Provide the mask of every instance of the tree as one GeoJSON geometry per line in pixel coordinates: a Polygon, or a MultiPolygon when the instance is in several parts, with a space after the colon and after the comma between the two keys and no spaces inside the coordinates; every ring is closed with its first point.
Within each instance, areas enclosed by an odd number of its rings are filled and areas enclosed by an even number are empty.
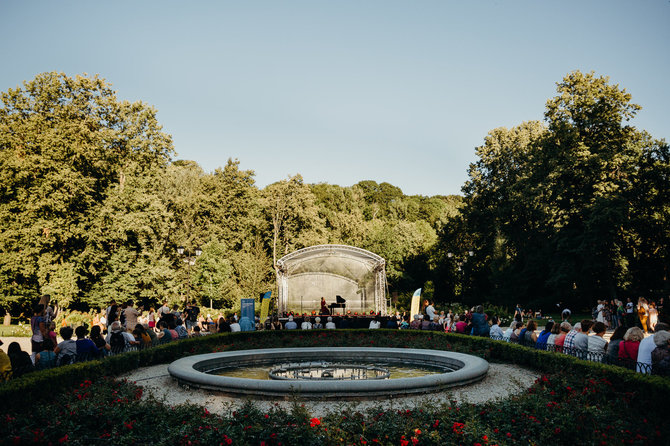
{"type": "Polygon", "coordinates": [[[32,300],[41,293],[49,291],[64,304],[77,302],[89,289],[95,270],[87,253],[93,218],[113,187],[123,186],[128,176],[162,168],[168,163],[173,151],[170,137],[161,132],[154,109],[143,104],[118,101],[107,83],[99,77],[78,76],[71,78],[61,73],[44,73],[20,87],[1,93],[0,122],[0,219],[3,229],[0,240],[0,299],[3,303],[32,300]]]}
{"type": "Polygon", "coordinates": [[[273,266],[277,274],[278,270],[277,261],[280,257],[298,249],[308,246],[325,243],[327,239],[324,235],[323,222],[316,211],[314,196],[308,186],[303,183],[302,176],[297,175],[267,186],[263,191],[262,206],[271,238],[270,245],[271,247],[273,266]]]}
{"type": "MultiPolygon", "coordinates": [[[[470,234],[475,254],[472,279],[465,287],[475,294],[492,297],[508,304],[518,300],[540,305],[559,301],[588,306],[593,298],[615,298],[620,292],[629,293],[641,289],[641,265],[654,265],[656,279],[651,280],[657,289],[667,287],[667,282],[658,279],[667,268],[667,251],[651,240],[667,240],[667,212],[668,166],[667,145],[625,123],[641,108],[631,102],[631,96],[606,78],[576,71],[567,75],[558,85],[558,95],[547,102],[546,126],[536,122],[525,123],[510,130],[496,129],[490,132],[482,147],[477,148],[478,161],[470,167],[470,178],[464,187],[465,201],[461,219],[452,220],[454,228],[460,226],[470,234]]],[[[457,231],[444,231],[440,238],[439,251],[451,250],[460,241],[457,231]]]]}

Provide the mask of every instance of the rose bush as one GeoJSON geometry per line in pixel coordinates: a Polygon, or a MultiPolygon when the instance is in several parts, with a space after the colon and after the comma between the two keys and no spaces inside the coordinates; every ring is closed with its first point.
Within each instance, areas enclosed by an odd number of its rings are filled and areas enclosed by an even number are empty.
{"type": "MultiPolygon", "coordinates": [[[[42,387],[42,396],[31,404],[6,404],[0,425],[0,442],[7,444],[85,444],[134,442],[143,444],[188,445],[201,444],[300,445],[321,444],[466,445],[523,444],[666,444],[670,430],[663,411],[650,403],[667,397],[665,382],[653,377],[640,377],[629,371],[605,366],[594,366],[564,355],[544,356],[516,346],[503,355],[503,348],[488,340],[436,333],[367,331],[336,332],[320,331],[211,337],[203,342],[190,341],[180,346],[177,356],[208,351],[284,346],[341,345],[364,345],[450,349],[474,353],[494,360],[518,358],[517,362],[558,357],[535,366],[545,372],[532,387],[513,397],[484,404],[448,404],[359,411],[353,406],[344,406],[335,413],[316,417],[296,401],[289,410],[277,407],[265,411],[249,401],[227,415],[214,415],[201,406],[188,404],[172,407],[143,395],[142,389],[135,384],[97,375],[85,376],[87,364],[74,366],[80,377],[74,383],[64,382],[62,392],[56,386],[42,387]]],[[[151,356],[162,360],[171,357],[167,350],[151,356]]],[[[139,363],[148,361],[147,357],[129,355],[139,363]]],[[[467,392],[466,388],[452,390],[467,392]]]]}

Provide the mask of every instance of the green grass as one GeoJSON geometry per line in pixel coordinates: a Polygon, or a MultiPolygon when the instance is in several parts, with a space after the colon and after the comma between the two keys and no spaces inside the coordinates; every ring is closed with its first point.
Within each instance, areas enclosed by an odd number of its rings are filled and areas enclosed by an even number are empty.
{"type": "Polygon", "coordinates": [[[0,325],[0,337],[28,337],[31,335],[30,326],[28,325],[11,325],[7,326],[3,325],[0,325]]]}

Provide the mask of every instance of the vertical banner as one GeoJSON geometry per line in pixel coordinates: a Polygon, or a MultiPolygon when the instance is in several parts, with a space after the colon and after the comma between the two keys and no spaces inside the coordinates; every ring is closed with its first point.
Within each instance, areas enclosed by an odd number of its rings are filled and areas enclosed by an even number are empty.
{"type": "Polygon", "coordinates": [[[415,315],[419,314],[419,310],[421,291],[421,287],[414,292],[411,303],[410,321],[411,320],[413,320],[415,315]]]}
{"type": "Polygon", "coordinates": [[[251,298],[252,299],[241,299],[241,318],[247,317],[252,323],[255,319],[255,299],[251,298]]]}
{"type": "Polygon", "coordinates": [[[269,312],[269,307],[271,299],[271,291],[266,293],[262,296],[261,300],[260,323],[264,324],[269,312]]]}

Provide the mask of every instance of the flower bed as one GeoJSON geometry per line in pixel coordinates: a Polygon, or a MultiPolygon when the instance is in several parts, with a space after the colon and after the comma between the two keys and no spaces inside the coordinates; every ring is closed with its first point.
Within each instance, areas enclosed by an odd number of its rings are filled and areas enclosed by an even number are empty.
{"type": "Polygon", "coordinates": [[[409,331],[362,330],[358,331],[267,332],[220,335],[179,342],[144,351],[121,355],[102,361],[78,364],[32,375],[0,386],[0,397],[13,403],[3,417],[5,422],[0,426],[0,442],[47,443],[70,442],[91,444],[108,439],[118,444],[124,440],[150,444],[401,444],[517,444],[521,443],[664,444],[670,433],[662,409],[670,394],[668,380],[640,375],[624,369],[585,362],[569,357],[479,338],[438,333],[409,331]],[[265,412],[252,404],[246,404],[239,410],[223,416],[210,414],[200,406],[166,407],[158,401],[141,399],[141,387],[107,378],[139,366],[169,362],[184,355],[216,350],[282,347],[302,347],[316,345],[404,347],[454,350],[483,356],[492,361],[511,362],[540,369],[545,374],[527,392],[500,402],[475,405],[446,405],[388,411],[370,410],[361,413],[351,408],[316,419],[297,402],[290,411],[278,408],[265,412]],[[63,391],[53,389],[56,382],[63,391]]]}

